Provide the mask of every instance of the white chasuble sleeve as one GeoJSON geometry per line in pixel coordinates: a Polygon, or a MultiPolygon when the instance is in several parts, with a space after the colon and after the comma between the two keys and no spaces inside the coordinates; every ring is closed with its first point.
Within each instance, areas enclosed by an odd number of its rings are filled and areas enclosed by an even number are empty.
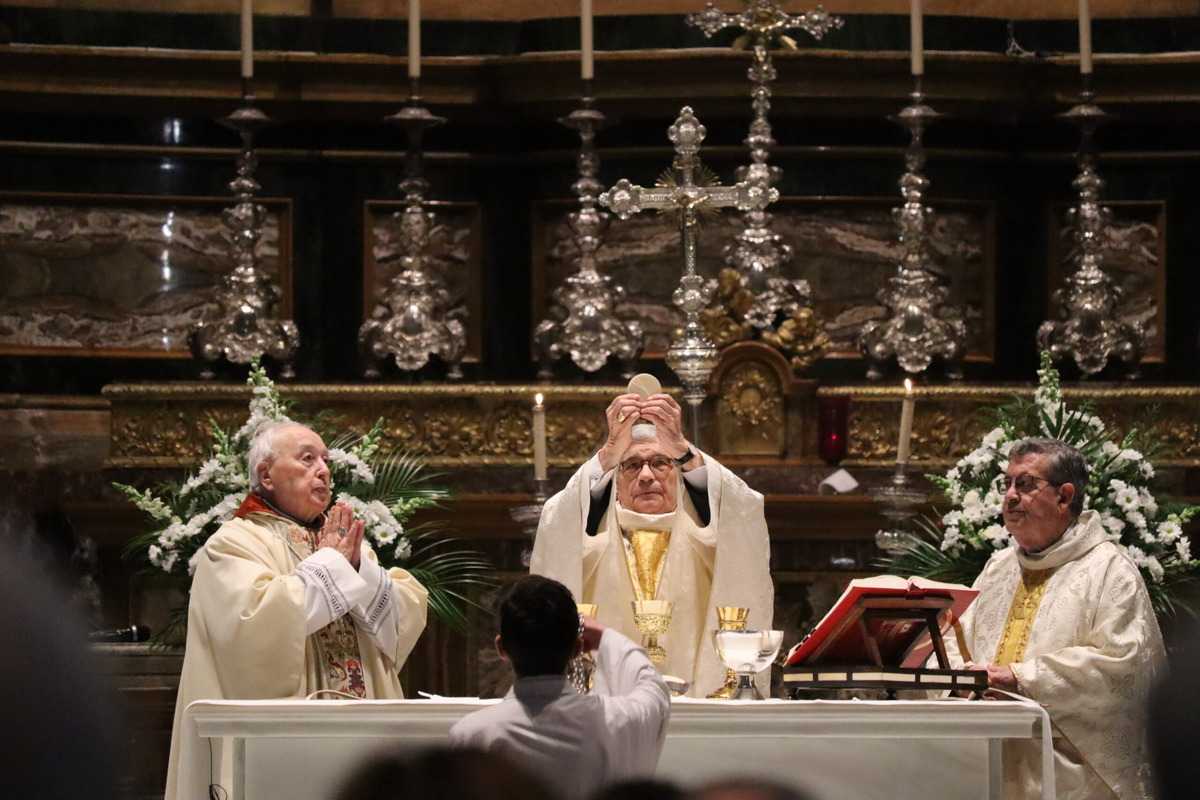
{"type": "Polygon", "coordinates": [[[596,537],[588,537],[585,530],[587,517],[591,501],[592,477],[588,463],[575,472],[564,489],[547,500],[542,510],[530,560],[530,573],[543,575],[564,584],[578,601],[583,602],[583,571],[584,549],[588,544],[587,540],[596,537]]]}
{"type": "MultiPolygon", "coordinates": [[[[381,581],[372,601],[360,610],[351,611],[359,630],[375,643],[394,671],[398,671],[408,657],[426,626],[428,607],[428,590],[406,570],[399,568],[383,569],[375,560],[375,554],[370,552],[370,561],[381,581]]],[[[364,566],[368,560],[364,552],[364,566]]]]}

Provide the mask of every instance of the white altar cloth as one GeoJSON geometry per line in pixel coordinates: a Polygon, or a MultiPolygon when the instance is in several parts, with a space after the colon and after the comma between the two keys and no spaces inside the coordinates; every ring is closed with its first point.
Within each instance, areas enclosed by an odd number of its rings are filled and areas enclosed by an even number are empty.
{"type": "MultiPolygon", "coordinates": [[[[1043,738],[1043,799],[1054,799],[1053,765],[1047,712],[1035,703],[1012,701],[713,701],[676,698],[657,775],[689,788],[720,777],[754,776],[782,780],[822,800],[963,800],[1001,797],[1000,746],[1005,738],[1043,738]]],[[[354,768],[372,754],[446,743],[448,728],[462,716],[490,702],[462,697],[395,701],[287,700],[194,702],[185,712],[180,767],[180,796],[186,800],[207,800],[209,783],[221,782],[232,800],[329,800],[354,768]]]]}

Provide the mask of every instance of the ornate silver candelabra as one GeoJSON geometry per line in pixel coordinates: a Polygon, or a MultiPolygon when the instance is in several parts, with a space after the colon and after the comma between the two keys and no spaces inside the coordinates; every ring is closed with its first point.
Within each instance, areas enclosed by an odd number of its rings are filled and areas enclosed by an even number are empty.
{"type": "MultiPolygon", "coordinates": [[[[800,29],[819,41],[831,30],[843,27],[842,18],[827,14],[821,5],[801,15],[789,15],[778,8],[773,0],[742,0],[745,9],[739,14],[725,14],[710,3],[703,13],[687,15],[688,24],[700,28],[708,38],[726,28],[739,28],[746,32],[732,45],[737,49],[751,49],[754,60],[747,73],[752,85],[751,97],[754,116],[745,143],[750,150],[751,163],[738,169],[736,179],[768,189],[778,183],[782,169],[768,164],[771,147],[775,144],[769,119],[771,84],[777,76],[770,52],[779,46],[795,50],[796,42],[783,32],[800,29]]],[[[766,334],[777,334],[780,327],[798,328],[794,318],[802,308],[806,309],[804,330],[816,332],[820,342],[805,341],[799,348],[784,348],[792,357],[795,366],[808,366],[825,351],[829,344],[820,326],[812,324],[811,291],[806,280],[790,281],[780,275],[782,266],[792,259],[792,249],[771,227],[772,215],[756,206],[743,214],[744,228],[726,250],[725,263],[738,272],[738,283],[752,300],[749,308],[738,315],[746,325],[766,334]]],[[[763,335],[772,344],[780,343],[779,336],[763,335]]]]}
{"type": "Polygon", "coordinates": [[[1047,350],[1056,363],[1072,357],[1085,377],[1099,373],[1113,358],[1123,364],[1128,377],[1136,377],[1144,349],[1145,331],[1141,321],[1120,319],[1117,312],[1124,291],[1100,267],[1104,233],[1111,218],[1111,210],[1099,204],[1099,193],[1105,184],[1096,171],[1097,154],[1093,134],[1108,115],[1092,102],[1094,96],[1090,83],[1091,74],[1085,74],[1079,103],[1061,116],[1078,124],[1081,130],[1081,144],[1076,156],[1079,172],[1072,185],[1078,191],[1078,204],[1068,210],[1066,219],[1073,231],[1076,271],[1065,279],[1065,285],[1054,293],[1052,301],[1059,319],[1044,321],[1037,332],[1038,349],[1047,350]]]}
{"type": "Polygon", "coordinates": [[[699,408],[707,394],[708,379],[718,360],[718,350],[700,324],[700,312],[711,302],[716,282],[697,273],[697,243],[702,212],[722,207],[734,206],[743,211],[767,205],[778,198],[777,189],[743,181],[732,186],[700,185],[696,178],[701,167],[698,154],[707,131],[686,105],[667,133],[676,151],[671,170],[662,177],[655,188],[643,188],[623,178],[599,197],[599,202],[624,220],[645,209],[672,210],[678,217],[683,247],[684,272],[672,301],[684,312],[686,320],[682,335],[672,342],[665,360],[679,377],[684,388],[684,397],[691,407],[692,440],[700,442],[699,408]]]}
{"type": "Polygon", "coordinates": [[[249,364],[255,357],[267,356],[279,362],[281,379],[295,378],[292,362],[299,346],[299,334],[293,320],[280,320],[274,316],[282,293],[273,279],[258,269],[256,247],[268,212],[255,198],[261,187],[254,177],[258,162],[253,147],[254,134],[273,122],[255,106],[249,80],[243,80],[243,106],[218,122],[240,134],[241,146],[237,159],[237,176],[229,185],[234,195],[235,205],[224,210],[222,220],[231,231],[235,268],[225,275],[210,312],[189,330],[189,346],[194,357],[205,363],[200,376],[206,380],[215,377],[211,364],[223,358],[232,363],[249,364]]]}
{"type": "Polygon", "coordinates": [[[882,378],[882,365],[893,355],[904,371],[914,375],[926,371],[935,356],[944,358],[948,377],[961,379],[961,364],[965,349],[966,327],[960,310],[948,302],[949,290],[928,268],[927,235],[934,210],[923,204],[923,196],[930,182],[922,173],[926,159],[923,138],[925,127],[940,115],[925,104],[920,76],[914,76],[914,89],[910,96],[912,102],[892,119],[909,129],[910,143],[905,154],[906,170],[899,182],[903,205],[893,211],[903,252],[896,272],[877,296],[880,303],[888,309],[889,317],[866,324],[860,340],[860,347],[868,362],[868,379],[882,378]]]}
{"type": "Polygon", "coordinates": [[[404,195],[405,209],[396,215],[404,253],[401,257],[401,269],[380,294],[372,318],[363,323],[358,334],[359,349],[366,366],[364,375],[369,378],[380,377],[379,366],[390,356],[400,370],[411,372],[422,369],[435,355],[448,366],[447,377],[454,381],[462,378],[461,362],[465,349],[464,309],[454,299],[437,275],[425,269],[424,254],[434,222],[434,214],[425,209],[425,196],[430,184],[423,176],[422,136],[425,130],[445,122],[444,118],[432,115],[421,103],[418,78],[410,77],[409,104],[385,120],[405,130],[408,142],[405,158],[405,179],[398,185],[404,195]]]}
{"type": "Polygon", "coordinates": [[[593,107],[591,80],[585,80],[581,107],[559,121],[580,134],[581,146],[577,162],[580,177],[571,187],[579,199],[579,209],[568,216],[579,255],[579,269],[554,291],[550,317],[537,326],[534,336],[535,351],[540,364],[539,379],[551,379],[553,363],[565,355],[587,372],[598,371],[614,354],[622,362],[626,376],[632,375],[634,363],[644,348],[644,332],[639,320],[619,316],[617,309],[625,290],[597,270],[596,257],[611,215],[596,208],[597,197],[604,188],[597,178],[599,160],[594,147],[595,132],[606,123],[604,115],[593,107]]]}

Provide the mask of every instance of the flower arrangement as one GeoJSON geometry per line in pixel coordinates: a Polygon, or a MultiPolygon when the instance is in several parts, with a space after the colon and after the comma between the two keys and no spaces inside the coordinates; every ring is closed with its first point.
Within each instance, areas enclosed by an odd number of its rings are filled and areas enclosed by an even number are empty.
{"type": "MultiPolygon", "coordinates": [[[[343,434],[329,437],[320,430],[328,420],[318,417],[313,424],[329,447],[331,482],[338,502],[345,502],[365,524],[364,534],[384,567],[403,566],[429,590],[429,611],[462,632],[469,628],[463,605],[472,603],[465,593],[470,586],[489,586],[491,565],[476,552],[444,548],[449,541],[428,523],[406,529],[404,523],[419,509],[437,507],[449,492],[428,483],[437,475],[426,471],[423,457],[409,453],[379,454],[384,421],[380,418],[366,435],[343,434]]],[[[199,552],[209,537],[239,508],[249,489],[247,451],[256,431],[267,422],[290,422],[289,409],[257,359],[252,365],[247,381],[252,393],[247,421],[232,434],[214,423],[211,454],[183,484],[169,482],[144,491],[117,482],[113,485],[152,520],[154,529],[131,540],[125,555],[141,565],[143,573],[164,575],[188,590],[199,552]]],[[[186,604],[175,610],[157,638],[165,641],[186,619],[186,604]]]]}
{"type": "Polygon", "coordinates": [[[1002,522],[1003,495],[994,484],[1008,467],[1008,453],[1018,440],[1030,435],[1059,439],[1079,449],[1091,469],[1083,505],[1098,512],[1111,540],[1124,546],[1140,570],[1159,614],[1175,612],[1184,602],[1177,590],[1194,579],[1194,570],[1200,563],[1192,558],[1189,540],[1181,527],[1199,511],[1200,507],[1166,502],[1156,497],[1152,489],[1155,472],[1143,434],[1134,428],[1118,443],[1087,401],[1076,409],[1068,408],[1061,391],[1058,372],[1053,368],[1048,353],[1042,353],[1038,387],[1032,400],[1021,398],[995,410],[996,425],[977,446],[943,476],[928,475],[955,507],[942,515],[940,528],[926,520],[924,537],[907,543],[901,552],[882,563],[890,571],[970,584],[993,553],[1013,543],[1002,522]]]}

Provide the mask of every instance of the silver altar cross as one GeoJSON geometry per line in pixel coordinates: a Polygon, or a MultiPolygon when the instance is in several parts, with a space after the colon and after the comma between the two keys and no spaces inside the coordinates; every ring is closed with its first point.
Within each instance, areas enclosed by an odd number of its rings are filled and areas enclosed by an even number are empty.
{"type": "Polygon", "coordinates": [[[703,13],[688,13],[687,24],[700,28],[709,37],[727,27],[741,28],[746,32],[732,45],[738,50],[746,47],[771,49],[777,41],[790,49],[796,49],[796,42],[782,32],[792,29],[800,29],[819,40],[831,30],[842,27],[843,19],[828,14],[820,4],[812,10],[798,15],[790,15],[778,8],[773,0],[743,0],[743,11],[736,14],[726,14],[709,3],[703,13]]]}
{"type": "Polygon", "coordinates": [[[707,381],[717,362],[718,350],[699,323],[699,314],[712,300],[716,282],[697,275],[697,245],[701,213],[723,207],[735,207],[739,210],[761,209],[778,198],[778,190],[756,182],[743,181],[730,186],[697,184],[698,152],[707,131],[686,105],[667,133],[676,151],[671,170],[654,188],[641,187],[623,178],[599,197],[599,201],[623,220],[646,209],[676,210],[678,216],[684,255],[684,272],[672,301],[687,315],[683,335],[671,344],[665,361],[678,375],[684,387],[684,398],[691,406],[692,440],[699,442],[699,407],[707,394],[707,381]]]}

